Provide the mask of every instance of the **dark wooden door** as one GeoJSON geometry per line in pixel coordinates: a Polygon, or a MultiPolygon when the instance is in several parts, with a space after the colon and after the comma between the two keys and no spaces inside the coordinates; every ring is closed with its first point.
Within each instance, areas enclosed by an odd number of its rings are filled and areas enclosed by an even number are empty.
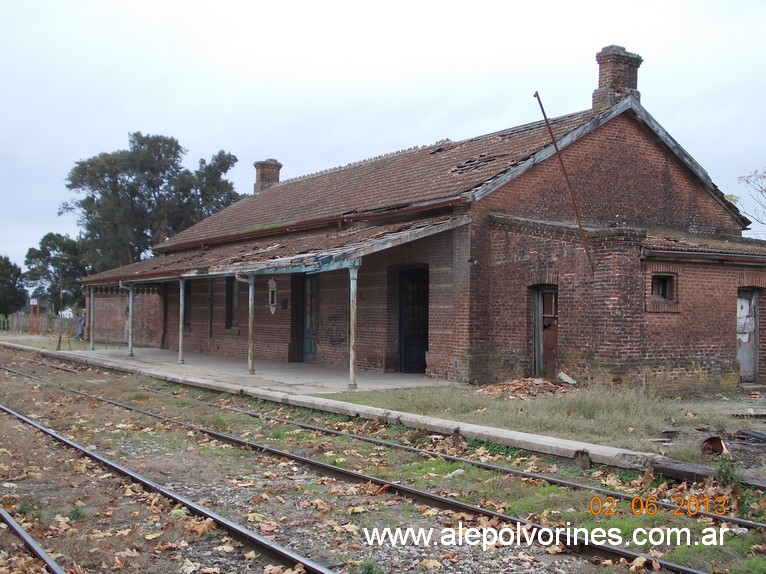
{"type": "Polygon", "coordinates": [[[535,301],[535,374],[550,378],[556,377],[556,370],[558,323],[558,295],[556,288],[545,287],[537,290],[535,301]]]}
{"type": "Polygon", "coordinates": [[[318,325],[319,319],[319,276],[315,275],[306,276],[305,282],[304,299],[304,318],[303,341],[303,362],[316,362],[318,325]]]}
{"type": "Polygon", "coordinates": [[[399,354],[400,372],[426,372],[426,353],[428,349],[428,316],[429,276],[428,269],[424,267],[403,269],[400,276],[400,350],[399,354]]]}

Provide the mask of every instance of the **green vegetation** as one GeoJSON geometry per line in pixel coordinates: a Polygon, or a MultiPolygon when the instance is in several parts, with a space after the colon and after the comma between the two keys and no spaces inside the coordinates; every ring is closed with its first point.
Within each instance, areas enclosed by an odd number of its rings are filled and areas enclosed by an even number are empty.
{"type": "Polygon", "coordinates": [[[726,486],[731,485],[738,485],[741,481],[741,476],[738,469],[738,464],[730,458],[726,456],[720,456],[717,461],[716,466],[715,479],[721,484],[726,486]]]}
{"type": "Polygon", "coordinates": [[[364,560],[358,567],[357,565],[355,572],[358,574],[384,574],[384,569],[380,565],[374,562],[368,560],[364,560]]]}
{"type": "MultiPolygon", "coordinates": [[[[476,390],[448,388],[412,389],[366,392],[347,392],[324,396],[328,398],[377,407],[394,411],[402,411],[495,427],[548,435],[643,451],[660,448],[647,443],[646,439],[660,437],[663,430],[670,428],[693,436],[699,427],[731,432],[738,430],[740,422],[731,418],[721,406],[721,400],[684,400],[649,395],[639,390],[596,388],[583,389],[570,393],[540,397],[533,400],[519,401],[482,395],[476,390]]],[[[695,443],[678,448],[683,460],[699,454],[699,445],[695,443]]],[[[680,438],[677,443],[682,446],[685,442],[680,438]]]]}
{"type": "Polygon", "coordinates": [[[76,504],[70,508],[67,514],[70,520],[78,520],[84,518],[84,505],[76,504]]]}

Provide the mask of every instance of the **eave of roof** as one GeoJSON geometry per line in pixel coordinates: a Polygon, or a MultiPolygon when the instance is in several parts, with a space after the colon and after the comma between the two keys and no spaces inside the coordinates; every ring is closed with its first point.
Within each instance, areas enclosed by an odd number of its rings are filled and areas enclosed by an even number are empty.
{"type": "Polygon", "coordinates": [[[255,274],[318,273],[348,267],[359,263],[362,257],[400,245],[442,233],[470,223],[470,215],[436,217],[401,223],[374,225],[358,225],[353,228],[312,230],[233,244],[225,244],[210,248],[171,253],[85,278],[82,283],[87,286],[165,282],[184,278],[226,276],[238,276],[255,274]]]}
{"type": "Polygon", "coordinates": [[[642,243],[641,257],[647,259],[668,261],[733,263],[762,266],[766,265],[766,241],[754,239],[737,237],[715,237],[695,236],[690,234],[666,233],[651,232],[642,243]]]}
{"type": "Polygon", "coordinates": [[[328,218],[281,224],[278,223],[227,235],[222,235],[202,240],[193,240],[186,242],[177,242],[170,245],[166,243],[155,247],[154,251],[158,253],[197,248],[206,248],[217,245],[270,236],[335,226],[340,227],[357,222],[368,222],[396,217],[404,217],[419,213],[426,213],[459,205],[467,202],[469,198],[462,196],[443,200],[429,201],[386,210],[365,212],[352,215],[342,215],[328,218]]]}

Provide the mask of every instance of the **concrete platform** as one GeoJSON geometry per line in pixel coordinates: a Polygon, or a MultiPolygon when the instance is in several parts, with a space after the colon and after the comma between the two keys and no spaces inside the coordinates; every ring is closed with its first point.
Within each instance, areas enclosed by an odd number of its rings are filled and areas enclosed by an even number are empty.
{"type": "MultiPolygon", "coordinates": [[[[62,358],[85,364],[110,367],[123,371],[140,373],[166,380],[191,381],[206,385],[219,385],[223,383],[237,387],[249,387],[282,393],[315,395],[348,391],[349,379],[349,370],[327,368],[308,363],[290,363],[275,361],[256,361],[254,374],[247,373],[247,360],[220,356],[185,352],[183,365],[178,363],[178,352],[153,348],[134,348],[133,357],[129,357],[127,347],[112,349],[47,351],[49,356],[62,358]]],[[[398,373],[386,373],[357,370],[357,387],[358,391],[387,390],[401,388],[445,387],[468,388],[466,384],[427,377],[422,374],[398,373]]],[[[8,339],[4,344],[14,346],[13,340],[22,348],[36,347],[35,340],[51,338],[19,335],[8,339]]]]}

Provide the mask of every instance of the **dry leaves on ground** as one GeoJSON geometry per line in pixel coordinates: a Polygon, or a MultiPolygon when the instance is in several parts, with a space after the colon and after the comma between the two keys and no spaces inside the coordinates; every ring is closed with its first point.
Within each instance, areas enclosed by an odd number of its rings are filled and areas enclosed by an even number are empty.
{"type": "Polygon", "coordinates": [[[572,388],[559,385],[541,378],[524,378],[522,379],[516,379],[482,387],[475,392],[481,395],[492,397],[504,396],[509,399],[530,399],[544,396],[564,394],[573,390],[572,388]]]}

